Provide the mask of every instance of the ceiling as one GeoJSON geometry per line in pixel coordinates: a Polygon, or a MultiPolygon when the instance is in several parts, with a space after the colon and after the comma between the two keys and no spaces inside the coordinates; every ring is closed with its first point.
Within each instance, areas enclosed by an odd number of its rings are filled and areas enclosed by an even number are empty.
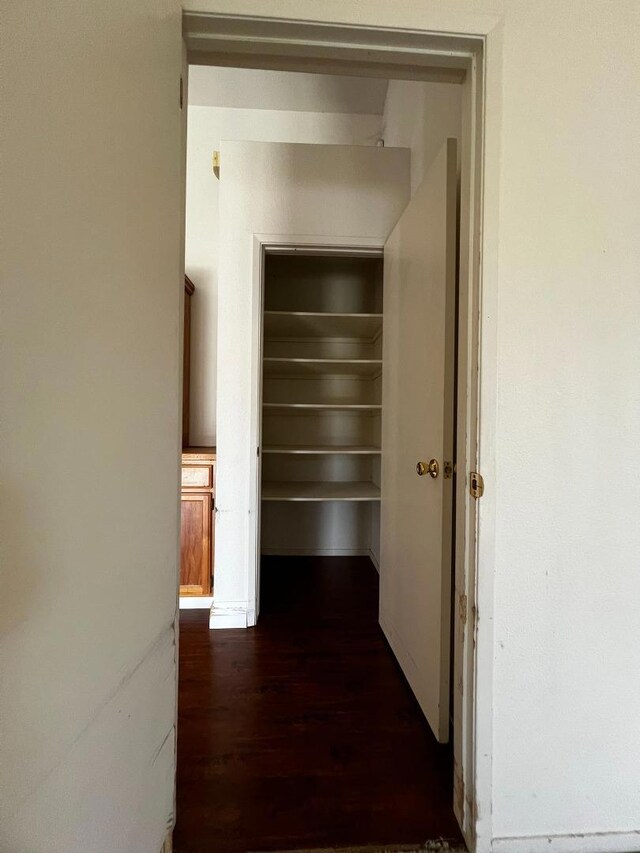
{"type": "Polygon", "coordinates": [[[256,109],[382,115],[389,80],[344,76],[209,66],[189,66],[189,105],[256,109]]]}

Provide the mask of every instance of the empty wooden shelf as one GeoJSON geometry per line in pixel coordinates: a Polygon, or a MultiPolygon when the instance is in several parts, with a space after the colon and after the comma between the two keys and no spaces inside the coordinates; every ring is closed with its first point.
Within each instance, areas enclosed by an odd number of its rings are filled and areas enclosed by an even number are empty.
{"type": "Polygon", "coordinates": [[[381,404],[369,404],[337,402],[315,403],[293,402],[265,402],[262,407],[267,410],[289,409],[290,410],[346,411],[379,412],[382,408],[381,404]]]}
{"type": "Polygon", "coordinates": [[[380,374],[382,367],[382,359],[337,359],[323,358],[319,359],[311,358],[282,358],[267,357],[263,359],[265,376],[307,376],[330,375],[351,375],[373,377],[380,374]]]}
{"type": "Polygon", "coordinates": [[[262,452],[266,454],[291,454],[314,455],[329,455],[333,454],[338,455],[352,454],[361,455],[377,455],[381,453],[381,448],[373,446],[343,445],[339,446],[325,445],[308,445],[304,446],[290,445],[268,445],[263,447],[262,452]]]}
{"type": "Polygon", "coordinates": [[[264,317],[264,330],[265,338],[304,338],[302,337],[329,339],[336,338],[372,342],[380,335],[382,330],[382,314],[285,311],[266,311],[264,317]]]}
{"type": "Polygon", "coordinates": [[[292,481],[276,482],[264,481],[262,487],[262,499],[266,501],[380,501],[380,487],[372,482],[296,482],[292,481]]]}

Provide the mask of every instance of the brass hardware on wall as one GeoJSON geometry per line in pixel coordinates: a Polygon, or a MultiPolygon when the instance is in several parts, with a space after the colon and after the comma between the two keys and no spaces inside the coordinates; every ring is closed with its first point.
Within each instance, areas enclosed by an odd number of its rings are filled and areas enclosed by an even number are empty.
{"type": "Polygon", "coordinates": [[[433,479],[437,478],[439,474],[439,464],[436,459],[432,459],[427,463],[420,461],[416,464],[416,472],[419,476],[423,476],[428,473],[433,479]]]}
{"type": "Polygon", "coordinates": [[[454,468],[453,463],[449,461],[445,461],[443,467],[443,478],[448,479],[452,478],[454,472],[454,468]]]}
{"type": "Polygon", "coordinates": [[[220,178],[220,151],[214,151],[212,157],[212,162],[213,172],[216,178],[220,178]]]}
{"type": "Polygon", "coordinates": [[[484,490],[484,481],[482,475],[477,472],[470,472],[470,492],[472,496],[476,499],[482,497],[484,490]]]}

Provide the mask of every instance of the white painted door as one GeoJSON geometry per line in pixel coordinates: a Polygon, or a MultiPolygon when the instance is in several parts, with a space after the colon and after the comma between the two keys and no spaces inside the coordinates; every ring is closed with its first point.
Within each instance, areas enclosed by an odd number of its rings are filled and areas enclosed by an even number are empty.
{"type": "Polygon", "coordinates": [[[453,479],[446,465],[453,464],[456,238],[457,140],[448,139],[386,242],[384,269],[384,313],[380,624],[438,741],[447,742],[449,735],[450,630],[453,479]],[[438,477],[417,474],[416,465],[421,462],[428,466],[431,459],[438,461],[438,477]]]}

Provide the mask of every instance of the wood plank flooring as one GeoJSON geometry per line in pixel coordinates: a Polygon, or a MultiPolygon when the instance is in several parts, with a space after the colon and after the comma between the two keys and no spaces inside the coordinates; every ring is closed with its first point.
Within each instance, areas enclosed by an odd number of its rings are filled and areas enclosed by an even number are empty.
{"type": "Polygon", "coordinates": [[[180,657],[176,853],[237,853],[372,844],[417,844],[440,837],[459,844],[461,838],[452,810],[452,774],[450,749],[436,743],[377,625],[378,576],[368,558],[264,558],[262,572],[262,611],[258,627],[246,630],[208,631],[208,611],[182,611],[180,622],[180,657]]]}

